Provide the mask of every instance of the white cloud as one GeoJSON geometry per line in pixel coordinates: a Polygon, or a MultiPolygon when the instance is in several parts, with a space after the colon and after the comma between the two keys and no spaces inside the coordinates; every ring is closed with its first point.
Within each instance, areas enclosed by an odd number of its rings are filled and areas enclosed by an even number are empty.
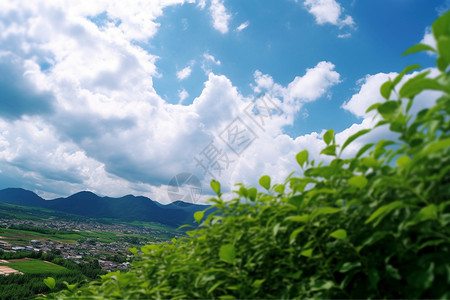
{"type": "Polygon", "coordinates": [[[268,92],[273,96],[283,97],[285,103],[301,103],[314,101],[326,94],[331,87],[339,83],[340,83],[340,74],[334,70],[335,65],[330,62],[323,61],[318,63],[315,67],[307,69],[305,74],[302,76],[297,76],[285,87],[282,86],[274,82],[273,78],[267,74],[262,74],[259,70],[255,71],[254,76],[256,84],[253,88],[256,93],[268,92]]]}
{"type": "Polygon", "coordinates": [[[287,87],[287,93],[288,99],[297,100],[304,102],[314,101],[320,97],[332,86],[340,82],[340,74],[334,71],[335,65],[329,62],[321,61],[315,67],[307,70],[306,74],[302,77],[297,76],[287,87]]]}
{"type": "MultiPolygon", "coordinates": [[[[343,108],[358,117],[366,119],[372,118],[375,114],[374,110],[368,113],[365,111],[373,104],[385,101],[380,92],[380,88],[383,83],[390,79],[392,80],[399,74],[395,72],[389,73],[380,73],[372,75],[368,75],[364,78],[359,80],[358,82],[361,86],[359,92],[351,97],[351,99],[343,103],[342,108],[343,108]]],[[[419,110],[433,105],[435,100],[440,93],[431,91],[426,91],[417,96],[411,109],[412,114],[419,111],[419,110]]],[[[405,82],[414,76],[418,74],[418,72],[414,72],[404,76],[400,82],[395,89],[397,92],[405,82]]],[[[429,69],[431,73],[428,76],[433,77],[438,75],[438,71],[435,69],[429,69]]]]}
{"type": "Polygon", "coordinates": [[[217,59],[213,56],[207,53],[206,52],[203,56],[206,62],[211,62],[216,65],[221,65],[221,64],[220,60],[215,60],[217,59]]]}
{"type": "Polygon", "coordinates": [[[373,116],[374,112],[369,113],[371,114],[366,114],[366,110],[373,104],[378,102],[382,102],[384,98],[380,94],[380,86],[390,78],[394,78],[398,73],[379,73],[374,75],[368,75],[363,79],[358,82],[362,83],[359,93],[353,95],[349,101],[343,103],[342,108],[343,108],[358,117],[362,117],[367,118],[373,116]]]}
{"type": "MultiPolygon", "coordinates": [[[[240,181],[255,185],[262,174],[269,174],[278,183],[290,172],[299,169],[295,161],[295,154],[306,148],[314,159],[328,159],[318,154],[324,145],[321,139],[323,132],[311,133],[294,139],[282,133],[283,127],[292,123],[304,102],[314,101],[329,94],[332,87],[340,82],[340,76],[331,62],[322,61],[295,78],[287,85],[278,84],[270,75],[255,70],[253,90],[258,93],[266,92],[284,113],[272,117],[262,131],[243,111],[255,98],[243,96],[227,77],[209,72],[202,91],[190,105],[181,105],[189,93],[183,89],[179,93],[180,105],[167,103],[154,90],[152,77],[158,76],[155,64],[157,57],[140,47],[134,40],[146,40],[154,34],[158,27],[156,20],[166,6],[179,4],[184,1],[167,0],[158,2],[150,0],[143,9],[136,2],[128,3],[109,1],[68,3],[31,1],[0,10],[0,52],[17,58],[18,70],[38,86],[52,94],[54,110],[48,115],[31,114],[26,111],[14,121],[0,117],[0,183],[8,182],[13,186],[22,186],[44,194],[67,194],[86,189],[105,195],[118,196],[131,193],[149,196],[156,201],[167,202],[166,185],[173,176],[182,172],[190,172],[202,179],[203,186],[207,188],[209,179],[193,159],[213,140],[224,152],[227,147],[217,136],[238,116],[259,136],[240,157],[234,157],[228,173],[222,177],[224,188],[240,181]],[[94,24],[89,18],[106,12],[109,19],[102,25],[94,24]],[[18,20],[8,24],[5,14],[18,16],[18,20]],[[44,70],[40,67],[45,63],[51,66],[44,70]],[[140,27],[151,31],[139,32],[140,27]]],[[[382,79],[390,74],[366,77],[357,94],[344,104],[345,109],[365,119],[336,135],[340,142],[354,132],[371,124],[363,109],[370,103],[369,95],[377,95],[382,79]]],[[[221,65],[220,60],[205,52],[201,66],[211,67],[221,65]]],[[[430,105],[420,95],[418,105],[430,105]]],[[[384,132],[375,132],[373,139],[383,136],[384,132]]]]}
{"type": "Polygon", "coordinates": [[[197,5],[200,9],[204,9],[206,5],[206,0],[199,0],[197,5]]]}
{"type": "Polygon", "coordinates": [[[235,29],[240,32],[241,31],[248,27],[250,23],[251,22],[247,21],[239,25],[239,26],[235,29]]]}
{"type": "MultiPolygon", "coordinates": [[[[434,37],[430,27],[427,27],[425,31],[424,36],[420,42],[421,43],[428,45],[436,49],[436,41],[434,37]]],[[[432,55],[430,56],[436,55],[435,53],[431,51],[427,51],[427,54],[432,55]]]]}
{"type": "Polygon", "coordinates": [[[177,71],[177,76],[178,80],[182,80],[186,79],[190,76],[192,71],[192,67],[190,66],[188,66],[179,71],[177,71]]]}
{"type": "Polygon", "coordinates": [[[178,104],[182,104],[185,99],[189,97],[189,93],[184,89],[183,89],[181,90],[180,90],[178,94],[179,98],[179,100],[178,104]]]}
{"type": "Polygon", "coordinates": [[[335,0],[305,0],[304,5],[308,11],[310,13],[314,16],[317,23],[321,25],[328,23],[334,25],[338,26],[340,28],[347,26],[352,27],[356,24],[350,15],[342,16],[342,12],[343,10],[340,4],[335,0]]]}
{"type": "Polygon", "coordinates": [[[351,35],[351,33],[346,33],[344,34],[340,34],[339,33],[338,38],[349,38],[351,35]]]}
{"type": "Polygon", "coordinates": [[[213,27],[217,30],[223,34],[227,33],[229,30],[229,23],[231,16],[227,11],[227,10],[224,5],[224,1],[222,0],[211,0],[210,10],[213,21],[213,27]]]}
{"type": "Polygon", "coordinates": [[[207,53],[204,53],[203,55],[202,68],[206,75],[208,75],[212,70],[212,66],[219,66],[221,65],[221,61],[216,59],[214,56],[207,53]]]}

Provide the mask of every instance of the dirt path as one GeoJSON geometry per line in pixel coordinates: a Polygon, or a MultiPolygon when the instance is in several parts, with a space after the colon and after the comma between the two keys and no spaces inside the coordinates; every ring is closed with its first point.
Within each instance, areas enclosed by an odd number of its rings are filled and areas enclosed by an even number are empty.
{"type": "Polygon", "coordinates": [[[6,276],[10,274],[23,274],[23,273],[11,268],[7,266],[0,266],[0,275],[6,275],[6,276]]]}

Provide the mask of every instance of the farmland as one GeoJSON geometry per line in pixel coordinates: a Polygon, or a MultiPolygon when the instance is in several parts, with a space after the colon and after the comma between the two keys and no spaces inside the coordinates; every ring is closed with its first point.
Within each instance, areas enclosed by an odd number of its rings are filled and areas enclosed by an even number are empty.
{"type": "Polygon", "coordinates": [[[6,266],[21,272],[25,274],[31,274],[54,273],[63,273],[68,271],[68,269],[45,261],[33,259],[21,259],[19,260],[11,260],[7,263],[0,263],[0,266],[6,266]]]}

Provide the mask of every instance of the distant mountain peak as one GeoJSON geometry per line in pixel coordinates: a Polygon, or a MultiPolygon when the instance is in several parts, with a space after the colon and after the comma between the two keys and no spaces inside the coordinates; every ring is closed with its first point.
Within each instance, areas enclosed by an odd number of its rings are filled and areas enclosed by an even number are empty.
{"type": "Polygon", "coordinates": [[[92,218],[110,218],[122,220],[156,222],[173,226],[177,226],[188,223],[193,222],[193,212],[205,209],[206,205],[198,205],[181,201],[177,201],[167,205],[163,205],[144,196],[127,195],[119,198],[107,197],[101,197],[90,191],[81,191],[64,198],[59,198],[47,201],[30,191],[19,188],[8,188],[0,191],[0,202],[24,206],[39,207],[55,210],[92,218]]]}

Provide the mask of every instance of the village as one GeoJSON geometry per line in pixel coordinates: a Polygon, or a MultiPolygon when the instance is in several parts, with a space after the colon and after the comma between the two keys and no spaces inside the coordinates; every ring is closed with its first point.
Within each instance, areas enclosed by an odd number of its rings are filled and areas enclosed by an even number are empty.
{"type": "Polygon", "coordinates": [[[128,269],[133,258],[129,248],[143,246],[147,244],[157,244],[168,240],[173,237],[178,237],[182,234],[174,234],[167,231],[141,226],[113,223],[109,224],[95,221],[55,220],[32,220],[9,218],[0,218],[0,229],[19,230],[16,234],[4,237],[0,231],[0,251],[13,253],[22,252],[40,252],[54,255],[78,263],[86,263],[93,260],[98,260],[100,267],[107,271],[124,270],[128,269]],[[61,236],[65,237],[64,232],[69,236],[76,234],[82,237],[72,241],[62,241],[61,236]],[[26,236],[31,236],[35,238],[30,240],[26,236]],[[99,238],[106,234],[108,238],[99,238]],[[55,232],[59,234],[51,234],[55,232]]]}

